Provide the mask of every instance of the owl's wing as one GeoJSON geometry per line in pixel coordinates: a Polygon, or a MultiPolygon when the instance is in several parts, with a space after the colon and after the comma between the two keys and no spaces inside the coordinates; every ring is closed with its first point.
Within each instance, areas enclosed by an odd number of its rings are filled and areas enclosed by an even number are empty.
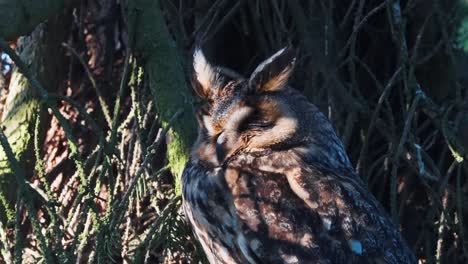
{"type": "Polygon", "coordinates": [[[413,255],[406,243],[371,193],[364,188],[357,175],[350,171],[337,172],[323,167],[318,164],[308,164],[289,165],[272,171],[262,170],[262,164],[227,169],[225,178],[233,197],[233,203],[242,226],[242,232],[246,239],[241,247],[247,247],[259,259],[265,260],[269,263],[416,263],[413,255]]]}

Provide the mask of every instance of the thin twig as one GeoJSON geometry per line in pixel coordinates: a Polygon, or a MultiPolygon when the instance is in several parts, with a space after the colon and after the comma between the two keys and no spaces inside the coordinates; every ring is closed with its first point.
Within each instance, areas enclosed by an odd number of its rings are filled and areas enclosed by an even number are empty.
{"type": "Polygon", "coordinates": [[[87,64],[74,48],[69,45],[66,43],[62,43],[62,45],[75,55],[76,59],[77,58],[84,69],[91,83],[91,84],[95,91],[98,98],[98,100],[101,106],[101,109],[103,113],[105,119],[109,127],[111,127],[112,121],[109,111],[109,108],[102,94],[92,73],[87,64]]]}

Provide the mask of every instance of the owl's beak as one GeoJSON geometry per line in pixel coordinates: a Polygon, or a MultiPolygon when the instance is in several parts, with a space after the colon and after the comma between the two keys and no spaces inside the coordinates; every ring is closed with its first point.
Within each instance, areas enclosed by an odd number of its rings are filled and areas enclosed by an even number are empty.
{"type": "Polygon", "coordinates": [[[239,135],[237,131],[229,130],[225,130],[221,133],[220,133],[216,139],[216,157],[221,165],[239,148],[239,135]]]}
{"type": "Polygon", "coordinates": [[[217,137],[216,144],[216,156],[219,163],[222,164],[226,156],[228,149],[227,151],[226,137],[224,132],[223,132],[217,137]]]}

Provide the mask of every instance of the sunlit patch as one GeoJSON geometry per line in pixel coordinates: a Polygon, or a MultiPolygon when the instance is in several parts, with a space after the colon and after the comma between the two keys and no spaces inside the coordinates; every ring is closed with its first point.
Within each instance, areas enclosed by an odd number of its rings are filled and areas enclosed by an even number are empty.
{"type": "Polygon", "coordinates": [[[231,114],[230,114],[228,119],[225,125],[225,130],[237,130],[240,126],[243,121],[254,111],[253,108],[249,107],[240,107],[242,108],[236,110],[231,114]]]}
{"type": "Polygon", "coordinates": [[[203,121],[204,127],[205,127],[207,131],[209,136],[211,136],[215,135],[215,130],[213,126],[211,118],[207,115],[203,115],[202,119],[203,121]]]}
{"type": "Polygon", "coordinates": [[[313,238],[312,234],[308,233],[305,233],[300,240],[300,245],[310,248],[318,246],[313,243],[313,238]]]}
{"type": "Polygon", "coordinates": [[[310,198],[310,194],[307,189],[303,186],[302,185],[300,181],[301,171],[300,169],[294,169],[287,172],[286,173],[287,178],[289,185],[296,195],[304,201],[310,208],[315,209],[319,206],[317,202],[311,200],[310,198]]]}
{"type": "Polygon", "coordinates": [[[284,47],[259,65],[257,67],[252,74],[249,80],[249,86],[253,88],[258,92],[269,92],[276,91],[280,89],[285,86],[291,74],[296,60],[294,56],[294,52],[290,49],[284,47]]]}
{"type": "Polygon", "coordinates": [[[326,230],[330,230],[331,228],[332,223],[331,219],[324,217],[322,217],[322,219],[323,225],[326,230]]]}
{"type": "Polygon", "coordinates": [[[215,68],[210,65],[206,59],[203,53],[200,49],[196,49],[194,53],[193,58],[193,66],[197,81],[202,87],[202,91],[199,91],[196,89],[200,96],[205,97],[209,97],[209,91],[213,86],[214,82],[216,82],[217,76],[215,68]]]}
{"type": "Polygon", "coordinates": [[[299,261],[298,257],[296,255],[288,254],[284,253],[281,249],[280,252],[279,252],[282,259],[283,259],[284,263],[298,263],[299,261]]]}

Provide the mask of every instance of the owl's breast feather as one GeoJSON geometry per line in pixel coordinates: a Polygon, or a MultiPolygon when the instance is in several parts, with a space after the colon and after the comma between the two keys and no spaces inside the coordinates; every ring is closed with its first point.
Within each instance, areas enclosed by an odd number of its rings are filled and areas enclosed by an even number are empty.
{"type": "Polygon", "coordinates": [[[355,175],[346,170],[337,170],[303,157],[303,151],[268,152],[263,155],[241,155],[229,161],[223,169],[207,168],[197,163],[189,164],[183,178],[184,199],[187,213],[197,236],[206,252],[212,252],[210,262],[233,263],[256,263],[260,262],[279,263],[370,263],[381,261],[388,263],[414,263],[414,257],[405,242],[372,195],[367,191],[355,175]]]}

